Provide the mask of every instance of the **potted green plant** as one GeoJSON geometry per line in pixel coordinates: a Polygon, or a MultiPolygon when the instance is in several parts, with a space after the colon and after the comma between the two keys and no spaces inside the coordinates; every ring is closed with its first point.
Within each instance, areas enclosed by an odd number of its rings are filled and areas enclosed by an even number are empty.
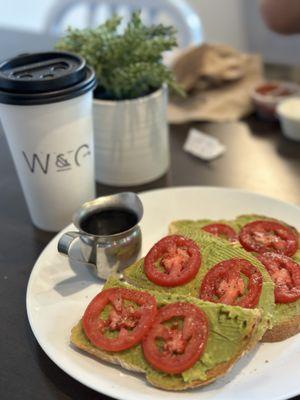
{"type": "Polygon", "coordinates": [[[56,46],[57,49],[77,53],[86,59],[87,63],[93,67],[96,73],[98,85],[94,93],[94,104],[93,109],[94,121],[96,170],[96,179],[103,183],[120,186],[136,185],[148,182],[157,178],[167,171],[169,164],[169,150],[168,129],[166,115],[168,88],[180,92],[172,73],[163,63],[163,53],[170,50],[177,45],[176,40],[176,32],[173,27],[161,25],[146,26],[141,22],[140,12],[135,12],[121,34],[120,32],[121,18],[116,15],[97,28],[80,30],[69,28],[65,37],[61,38],[56,46]]]}

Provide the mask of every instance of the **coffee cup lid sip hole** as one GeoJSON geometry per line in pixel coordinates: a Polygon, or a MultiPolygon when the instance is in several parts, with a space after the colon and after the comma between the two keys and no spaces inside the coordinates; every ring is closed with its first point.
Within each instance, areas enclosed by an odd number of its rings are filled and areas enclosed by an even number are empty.
{"type": "Polygon", "coordinates": [[[20,55],[14,58],[4,61],[0,65],[0,103],[19,105],[34,105],[45,104],[67,100],[81,95],[96,88],[96,80],[94,71],[88,66],[83,58],[77,55],[66,52],[52,51],[46,52],[20,55]]]}

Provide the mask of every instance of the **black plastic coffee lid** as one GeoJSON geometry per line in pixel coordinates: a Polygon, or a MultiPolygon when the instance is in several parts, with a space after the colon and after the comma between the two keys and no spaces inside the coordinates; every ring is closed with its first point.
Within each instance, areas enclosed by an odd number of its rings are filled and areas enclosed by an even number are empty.
{"type": "Polygon", "coordinates": [[[0,64],[0,103],[19,105],[33,105],[44,104],[63,101],[79,96],[95,88],[96,86],[96,80],[94,72],[90,67],[86,66],[85,60],[81,57],[72,53],[51,51],[42,53],[24,54],[5,61],[0,64]]]}

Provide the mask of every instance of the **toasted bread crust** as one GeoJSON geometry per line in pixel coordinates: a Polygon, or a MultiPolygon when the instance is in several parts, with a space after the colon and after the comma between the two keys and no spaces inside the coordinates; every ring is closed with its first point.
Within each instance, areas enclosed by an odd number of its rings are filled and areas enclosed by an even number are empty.
{"type": "Polygon", "coordinates": [[[265,332],[265,333],[262,339],[263,342],[275,342],[282,341],[297,334],[298,333],[300,333],[300,315],[298,315],[275,326],[273,328],[265,332]]]}
{"type": "Polygon", "coordinates": [[[174,386],[172,387],[169,385],[165,387],[161,385],[157,385],[156,381],[151,380],[151,375],[150,377],[146,376],[149,383],[156,387],[160,389],[177,391],[181,391],[194,388],[205,386],[213,382],[218,378],[221,377],[227,373],[239,359],[253,347],[253,342],[251,345],[251,334],[249,340],[245,343],[245,347],[242,351],[229,361],[222,363],[218,365],[212,369],[207,373],[207,381],[197,380],[190,382],[184,382],[179,386],[174,386]]]}
{"type": "Polygon", "coordinates": [[[168,233],[169,235],[176,234],[177,232],[176,225],[176,221],[174,221],[170,223],[168,227],[168,233]]]}
{"type": "MultiPolygon", "coordinates": [[[[256,332],[257,326],[260,320],[260,314],[258,313],[253,319],[253,323],[249,327],[249,331],[244,343],[242,350],[227,362],[222,363],[207,372],[207,381],[198,380],[187,382],[182,381],[182,383],[175,382],[174,385],[167,384],[163,385],[161,381],[159,383],[149,375],[146,374],[146,380],[154,386],[166,390],[181,391],[186,389],[204,386],[212,382],[219,377],[222,376],[231,369],[235,362],[247,352],[252,349],[257,342],[257,337],[256,332]]],[[[72,330],[71,339],[71,343],[78,348],[100,359],[123,367],[123,368],[131,371],[145,373],[143,369],[138,368],[136,365],[126,362],[119,358],[117,353],[115,354],[108,353],[98,348],[87,346],[77,338],[76,334],[72,334],[79,328],[77,324],[72,330]]]]}
{"type": "Polygon", "coordinates": [[[71,337],[71,343],[81,350],[82,350],[94,356],[99,359],[118,365],[122,366],[125,369],[135,372],[144,372],[144,370],[137,367],[129,363],[124,363],[118,356],[116,352],[116,355],[112,355],[95,347],[88,347],[86,346],[81,342],[77,340],[72,336],[71,337]]]}

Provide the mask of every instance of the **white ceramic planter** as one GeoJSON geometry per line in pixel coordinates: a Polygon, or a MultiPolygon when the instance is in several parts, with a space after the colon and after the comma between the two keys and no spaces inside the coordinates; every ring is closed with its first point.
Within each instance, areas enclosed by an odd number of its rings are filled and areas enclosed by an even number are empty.
{"type": "Polygon", "coordinates": [[[118,101],[94,100],[93,106],[96,171],[96,180],[102,183],[118,186],[127,186],[147,183],[160,177],[166,172],[169,166],[169,145],[168,128],[166,116],[167,100],[167,87],[164,87],[148,96],[132,100],[118,101]]]}

